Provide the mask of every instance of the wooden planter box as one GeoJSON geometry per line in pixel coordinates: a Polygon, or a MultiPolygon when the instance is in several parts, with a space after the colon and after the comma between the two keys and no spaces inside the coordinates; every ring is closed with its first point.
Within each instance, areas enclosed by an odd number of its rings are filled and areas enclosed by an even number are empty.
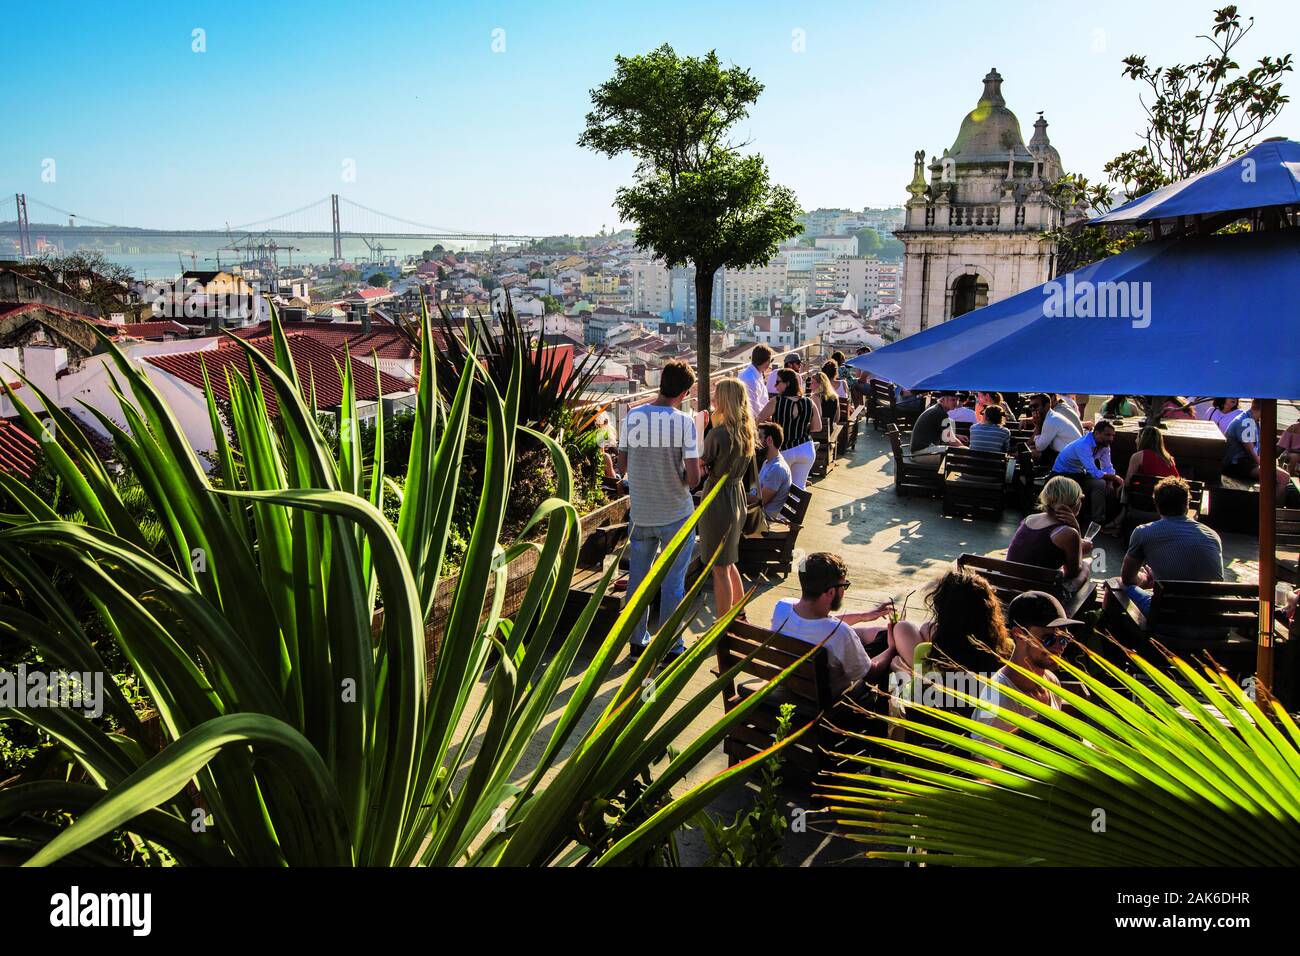
{"type": "MultiPolygon", "coordinates": [[[[426,673],[432,675],[459,576],[451,575],[439,580],[432,616],[425,628],[426,673]]],[[[509,565],[502,615],[508,618],[517,613],[536,569],[538,556],[537,552],[528,552],[509,565]]],[[[579,519],[583,541],[597,528],[603,525],[625,521],[631,501],[626,495],[584,515],[579,519]]],[[[495,584],[494,579],[490,582],[480,622],[485,620],[492,601],[495,584]]],[[[383,609],[376,612],[373,624],[377,636],[382,625],[383,609]]],[[[545,535],[543,530],[532,539],[541,544],[545,535]]]]}

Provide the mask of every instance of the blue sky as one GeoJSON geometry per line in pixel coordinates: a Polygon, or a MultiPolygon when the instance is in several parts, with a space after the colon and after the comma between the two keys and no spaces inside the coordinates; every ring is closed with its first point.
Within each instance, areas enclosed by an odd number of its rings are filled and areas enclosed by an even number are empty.
{"type": "MultiPolygon", "coordinates": [[[[608,160],[577,148],[590,90],[611,75],[615,53],[634,54],[668,41],[681,53],[707,53],[752,69],[767,89],[737,134],[766,156],[776,181],[792,186],[805,208],[896,204],[904,200],[914,150],[942,151],[978,98],[983,75],[994,65],[1004,76],[1004,94],[1028,137],[1036,111],[1044,110],[1066,168],[1096,178],[1105,160],[1134,143],[1141,121],[1137,84],[1120,77],[1122,57],[1142,52],[1156,65],[1202,57],[1215,3],[1211,2],[863,2],[678,2],[356,2],[88,3],[5,1],[0,47],[9,112],[0,144],[0,198],[19,190],[38,200],[107,222],[166,227],[245,223],[306,205],[333,192],[371,207],[445,227],[530,233],[588,233],[615,222],[613,191],[632,176],[632,160],[608,160]],[[194,29],[204,30],[206,52],[192,51],[194,29]],[[47,159],[55,160],[53,183],[42,180],[47,159]],[[346,160],[353,160],[354,181],[343,180],[346,160]]],[[[1239,5],[1259,23],[1246,42],[1241,62],[1295,51],[1300,34],[1300,4],[1257,0],[1239,5]]],[[[1300,135],[1300,106],[1292,103],[1269,134],[1300,135]]],[[[12,200],[0,199],[0,219],[13,217],[12,200]]]]}

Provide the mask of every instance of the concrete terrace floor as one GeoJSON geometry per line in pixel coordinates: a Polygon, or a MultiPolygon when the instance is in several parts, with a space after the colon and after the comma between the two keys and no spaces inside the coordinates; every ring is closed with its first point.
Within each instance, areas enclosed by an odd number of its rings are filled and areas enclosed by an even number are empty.
{"type": "MultiPolygon", "coordinates": [[[[1022,515],[1009,509],[1000,521],[945,518],[938,500],[897,497],[893,487],[893,464],[887,439],[868,425],[861,430],[856,449],[838,463],[829,476],[810,485],[814,496],[798,543],[800,552],[829,551],[840,554],[847,562],[853,587],[846,598],[845,610],[858,610],[892,597],[899,602],[910,590],[909,620],[924,620],[922,601],[926,587],[954,564],[956,557],[965,552],[1001,557],[1022,515]]],[[[863,846],[835,835],[831,821],[810,812],[806,834],[787,834],[784,857],[785,865],[864,865],[863,846]]],[[[777,599],[798,595],[797,573],[783,580],[764,578],[745,582],[756,589],[747,611],[750,622],[766,626],[777,599]]],[[[1252,536],[1223,534],[1229,580],[1257,581],[1257,542],[1252,536]]],[[[538,736],[540,749],[597,645],[590,639],[558,697],[556,709],[538,736]]],[[[624,652],[614,665],[587,720],[591,721],[614,695],[631,664],[624,652]]],[[[726,768],[726,758],[718,748],[674,789],[679,794],[726,768]]],[[[715,801],[710,810],[728,819],[751,801],[752,791],[738,785],[715,801]]],[[[708,854],[701,832],[692,830],[678,836],[683,865],[701,864],[708,854]]],[[[718,699],[682,735],[683,742],[701,735],[723,713],[718,699]]],[[[715,617],[707,586],[689,630],[699,635],[715,617]]],[[[784,789],[788,812],[816,809],[806,789],[784,789]]],[[[1119,541],[1101,535],[1097,543],[1106,550],[1110,573],[1116,573],[1123,553],[1119,541]]],[[[708,666],[699,669],[687,693],[704,688],[712,677],[708,666]]],[[[527,773],[537,755],[525,754],[522,770],[527,773]]]]}

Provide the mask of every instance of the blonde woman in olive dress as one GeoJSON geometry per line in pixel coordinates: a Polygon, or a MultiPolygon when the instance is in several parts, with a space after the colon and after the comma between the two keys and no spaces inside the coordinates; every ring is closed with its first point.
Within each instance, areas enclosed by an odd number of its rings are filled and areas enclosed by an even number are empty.
{"type": "Polygon", "coordinates": [[[712,576],[717,614],[721,615],[738,603],[743,594],[743,584],[736,566],[740,541],[746,518],[746,489],[752,483],[755,464],[756,430],[745,387],[737,378],[731,377],[718,381],[711,429],[704,440],[700,457],[707,473],[706,494],[722,481],[727,483],[702,516],[697,526],[701,558],[707,561],[721,545],[721,551],[712,570],[712,576]]]}

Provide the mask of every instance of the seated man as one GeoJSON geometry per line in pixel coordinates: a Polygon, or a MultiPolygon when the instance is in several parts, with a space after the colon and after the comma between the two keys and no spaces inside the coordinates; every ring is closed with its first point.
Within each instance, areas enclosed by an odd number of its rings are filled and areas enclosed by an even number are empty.
{"type": "Polygon", "coordinates": [[[1081,437],[1083,433],[1077,418],[1071,417],[1064,406],[1054,407],[1053,397],[1045,393],[1037,393],[1030,398],[1029,407],[1034,432],[1033,455],[1049,467],[1067,445],[1081,437]]]}
{"type": "Polygon", "coordinates": [[[983,408],[983,422],[972,425],[970,433],[969,444],[970,450],[1002,454],[1009,454],[1012,434],[1003,424],[1004,418],[1004,409],[999,405],[989,404],[983,408]]]}
{"type": "MultiPolygon", "coordinates": [[[[1222,473],[1243,481],[1258,481],[1260,476],[1259,437],[1260,433],[1261,401],[1253,398],[1248,414],[1240,415],[1225,430],[1226,446],[1222,473]]],[[[1270,462],[1276,473],[1275,503],[1279,506],[1285,506],[1290,479],[1288,472],[1270,462]]]]}
{"type": "Polygon", "coordinates": [[[974,425],[979,421],[976,411],[976,398],[968,393],[964,393],[959,396],[960,401],[958,407],[953,410],[948,417],[954,422],[964,422],[974,425]]]}
{"type": "Polygon", "coordinates": [[[1113,503],[1118,509],[1118,495],[1124,484],[1123,478],[1117,475],[1111,461],[1110,450],[1116,433],[1114,424],[1100,419],[1092,431],[1073,441],[1060,452],[1053,465],[1053,472],[1073,478],[1088,495],[1091,520],[1105,524],[1108,504],[1113,503]]]}
{"type": "Polygon", "coordinates": [[[848,586],[847,569],[842,557],[826,552],[816,552],[806,556],[799,569],[801,599],[779,599],[773,611],[771,630],[816,645],[825,642],[832,688],[839,695],[858,680],[886,673],[895,652],[887,627],[862,628],[853,626],[880,618],[890,611],[892,603],[886,602],[869,611],[845,613],[832,617],[831,612],[840,610],[848,586]]]}
{"type": "Polygon", "coordinates": [[[1121,577],[1127,593],[1144,615],[1150,612],[1153,582],[1163,580],[1194,581],[1222,581],[1224,577],[1222,543],[1216,532],[1188,516],[1190,490],[1186,481],[1177,477],[1165,477],[1158,482],[1154,490],[1154,499],[1160,518],[1156,521],[1140,526],[1133,531],[1121,571],[1121,577]]]}
{"type": "Polygon", "coordinates": [[[949,440],[944,439],[944,423],[950,414],[959,404],[957,393],[950,391],[938,392],[936,402],[919,415],[912,432],[910,447],[910,459],[913,464],[938,470],[942,464],[944,454],[948,447],[963,444],[955,435],[949,440]]]}
{"type": "Polygon", "coordinates": [[[899,386],[895,386],[894,395],[896,408],[899,413],[907,415],[918,414],[924,409],[924,396],[915,394],[910,391],[899,386]]]}
{"type": "Polygon", "coordinates": [[[769,421],[759,425],[757,430],[761,448],[764,453],[764,460],[759,472],[757,484],[748,497],[748,504],[761,506],[768,520],[778,519],[792,485],[792,471],[779,450],[785,436],[779,423],[769,421]]]}
{"type": "MultiPolygon", "coordinates": [[[[1072,639],[1068,629],[1083,623],[1068,617],[1063,607],[1055,597],[1043,591],[1029,591],[1016,596],[1007,607],[1007,620],[1016,646],[1009,661],[1059,686],[1060,681],[1049,668],[1053,661],[1053,654],[1061,654],[1072,639]]],[[[973,718],[988,727],[1013,732],[1017,730],[993,708],[1029,717],[1036,716],[1030,707],[1004,694],[1000,688],[1009,687],[1057,710],[1061,709],[1061,699],[1051,691],[1021,674],[1008,665],[1001,668],[993,675],[991,684],[983,685],[980,694],[980,706],[973,718]]],[[[973,734],[974,739],[983,739],[973,734]]]]}

